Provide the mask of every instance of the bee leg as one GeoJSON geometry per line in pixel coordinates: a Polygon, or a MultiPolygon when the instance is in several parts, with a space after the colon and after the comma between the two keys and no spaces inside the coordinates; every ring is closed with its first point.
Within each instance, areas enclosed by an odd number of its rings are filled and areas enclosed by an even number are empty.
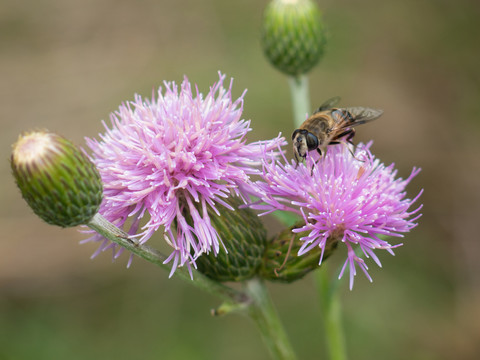
{"type": "MultiPolygon", "coordinates": [[[[353,136],[354,138],[355,133],[355,129],[351,129],[347,136],[346,141],[350,144],[354,146],[353,142],[352,141],[353,136]]],[[[356,157],[355,158],[354,152],[349,149],[353,157],[357,160],[361,162],[365,162],[365,160],[362,160],[356,157]]]]}
{"type": "Polygon", "coordinates": [[[297,169],[299,165],[299,161],[298,157],[296,153],[294,153],[294,157],[296,162],[296,165],[295,169],[297,169]]]}
{"type": "Polygon", "coordinates": [[[356,155],[354,153],[350,148],[349,151],[354,159],[361,162],[364,162],[364,160],[360,159],[354,156],[356,155]]]}
{"type": "Polygon", "coordinates": [[[352,140],[355,134],[355,129],[351,129],[347,132],[346,136],[347,135],[346,141],[351,144],[353,145],[353,144],[352,140]]]}
{"type": "MultiPolygon", "coordinates": [[[[350,129],[346,131],[345,131],[337,136],[336,138],[341,138],[346,136],[346,137],[344,141],[331,141],[330,144],[338,144],[342,142],[345,142],[354,146],[354,145],[352,140],[355,134],[355,129],[350,129]]],[[[355,159],[359,161],[364,162],[364,161],[359,159],[355,157],[354,153],[349,147],[349,151],[355,159]]]]}
{"type": "MultiPolygon", "coordinates": [[[[313,163],[311,171],[311,176],[313,176],[313,171],[316,164],[320,159],[318,159],[317,162],[313,163]]],[[[322,154],[322,153],[320,149],[318,147],[316,150],[320,156],[321,158],[322,154]]]]}
{"type": "MultiPolygon", "coordinates": [[[[336,136],[335,135],[335,139],[339,139],[345,137],[346,135],[346,137],[345,141],[353,145],[353,144],[352,140],[355,134],[355,129],[350,129],[343,132],[336,136]]],[[[337,141],[332,141],[328,144],[330,144],[341,143],[337,141]]]]}

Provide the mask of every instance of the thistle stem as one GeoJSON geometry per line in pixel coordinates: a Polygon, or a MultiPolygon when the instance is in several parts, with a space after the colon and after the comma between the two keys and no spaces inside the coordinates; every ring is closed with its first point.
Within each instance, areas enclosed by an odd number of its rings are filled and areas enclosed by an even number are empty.
{"type": "Polygon", "coordinates": [[[324,263],[321,270],[315,272],[315,278],[317,285],[317,289],[320,300],[320,307],[322,311],[324,319],[324,324],[326,339],[328,354],[330,360],[347,360],[345,339],[342,325],[341,306],[338,289],[338,282],[335,278],[335,285],[330,278],[324,263]]]}
{"type": "Polygon", "coordinates": [[[270,352],[273,359],[280,360],[293,360],[297,359],[288,339],[266,287],[264,282],[259,279],[252,279],[245,283],[245,291],[250,297],[252,301],[248,309],[248,313],[257,325],[262,335],[263,340],[270,352]]]}
{"type": "MultiPolygon", "coordinates": [[[[167,257],[156,249],[143,244],[139,244],[129,237],[129,235],[111,223],[98,213],[89,221],[88,226],[106,238],[112,241],[130,251],[136,255],[170,272],[170,266],[164,263],[167,257]]],[[[186,281],[190,284],[219,297],[224,301],[242,303],[247,301],[245,294],[212,280],[197,271],[193,282],[188,269],[181,267],[176,270],[174,276],[186,281]]]]}
{"type": "Polygon", "coordinates": [[[293,110],[295,128],[299,128],[302,123],[306,120],[306,114],[311,111],[310,107],[308,78],[306,74],[302,74],[295,77],[292,76],[288,78],[291,94],[293,110]]]}
{"type": "MultiPolygon", "coordinates": [[[[175,273],[176,276],[205,291],[221,298],[225,301],[224,307],[237,307],[240,309],[247,309],[248,314],[255,322],[259,328],[266,344],[273,358],[277,360],[295,360],[296,358],[264,283],[260,280],[254,279],[247,282],[245,292],[235,290],[210,279],[200,273],[195,273],[195,281],[191,281],[188,270],[184,268],[178,268],[175,273]]],[[[168,271],[171,269],[164,263],[166,256],[162,254],[157,250],[146,245],[136,243],[128,234],[111,223],[102,216],[97,213],[90,221],[87,225],[98,233],[142,258],[168,271]]],[[[226,311],[221,311],[222,314],[226,311]]]]}
{"type": "MultiPolygon", "coordinates": [[[[320,306],[324,316],[324,324],[328,351],[330,360],[347,360],[344,332],[342,327],[341,306],[338,291],[338,280],[334,283],[329,279],[328,272],[324,263],[321,270],[316,272],[316,279],[320,302],[320,306]]],[[[311,111],[310,106],[308,80],[307,75],[303,74],[296,77],[289,77],[289,82],[293,107],[294,122],[295,128],[299,128],[306,118],[306,114],[311,111]]]]}

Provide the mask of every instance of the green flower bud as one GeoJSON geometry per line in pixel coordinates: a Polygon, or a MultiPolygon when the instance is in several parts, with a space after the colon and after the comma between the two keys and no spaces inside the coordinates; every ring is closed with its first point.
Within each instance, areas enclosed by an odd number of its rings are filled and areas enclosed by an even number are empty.
{"type": "Polygon", "coordinates": [[[226,248],[228,253],[222,248],[216,256],[212,253],[204,254],[196,260],[197,267],[200,272],[213,279],[221,282],[232,281],[241,281],[246,280],[256,275],[262,263],[262,258],[264,253],[266,240],[266,230],[256,214],[248,208],[238,209],[240,202],[238,198],[230,198],[227,202],[235,208],[235,211],[227,210],[221,211],[221,216],[218,216],[213,210],[209,208],[208,213],[213,226],[216,229],[226,248]]]}
{"type": "Polygon", "coordinates": [[[287,75],[296,76],[306,73],[316,65],[323,55],[326,43],[326,33],[319,8],[312,0],[272,0],[265,11],[262,29],[262,46],[268,60],[279,70],[287,75]]]}
{"type": "Polygon", "coordinates": [[[102,198],[103,189],[100,176],[96,168],[83,152],[66,139],[56,134],[44,131],[35,131],[20,136],[13,146],[11,158],[11,166],[15,179],[24,199],[38,216],[48,223],[64,227],[70,227],[87,223],[98,211],[102,198]]]}
{"type": "MultiPolygon", "coordinates": [[[[309,252],[300,256],[297,255],[302,244],[300,238],[306,235],[308,232],[297,233],[293,233],[292,229],[302,226],[299,224],[281,231],[277,236],[267,243],[263,264],[259,273],[260,277],[272,281],[287,282],[292,282],[300,279],[313,270],[319,268],[319,262],[322,250],[318,247],[309,251],[309,252]]],[[[325,261],[333,252],[336,248],[338,243],[338,239],[328,238],[322,261],[325,261]]]]}

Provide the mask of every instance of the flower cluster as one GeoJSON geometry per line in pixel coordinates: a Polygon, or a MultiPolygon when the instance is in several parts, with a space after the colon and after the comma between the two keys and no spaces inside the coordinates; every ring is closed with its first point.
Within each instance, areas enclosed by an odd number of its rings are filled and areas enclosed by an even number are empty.
{"type": "Polygon", "coordinates": [[[406,198],[405,187],[421,170],[414,168],[407,179],[396,178],[395,165],[385,166],[370,153],[370,144],[357,146],[353,157],[351,148],[344,144],[329,147],[327,154],[321,157],[309,156],[305,164],[296,165],[293,161],[289,162],[284,157],[282,162],[266,149],[263,164],[263,180],[255,183],[261,200],[250,205],[252,208],[263,210],[264,214],[279,210],[293,212],[303,217],[304,225],[293,230],[298,233],[308,231],[308,235],[301,238],[302,244],[298,252],[300,256],[319,246],[322,251],[319,261],[321,263],[328,239],[336,239],[347,247],[347,258],[339,276],[340,279],[348,265],[350,273],[350,289],[352,288],[357,264],[372,282],[365,260],[355,253],[354,246],[358,247],[366,258],[371,257],[381,267],[380,261],[374,253],[374,249],[384,249],[393,254],[392,249],[402,244],[392,245],[384,240],[382,236],[402,237],[404,233],[416,226],[415,222],[421,215],[412,216],[420,210],[421,206],[412,211],[408,210],[421,194],[421,191],[413,200],[406,198]]]}
{"type": "MultiPolygon", "coordinates": [[[[261,173],[255,166],[260,164],[264,149],[275,151],[285,140],[280,137],[268,141],[246,144],[246,135],[250,130],[250,121],[241,119],[244,93],[232,102],[232,82],[227,90],[223,86],[225,76],[220,74],[219,81],[212,86],[205,98],[195,87],[195,95],[187,78],[182,83],[179,90],[174,82],[164,82],[165,90],[159,88],[157,97],[153,96],[151,100],[136,96],[134,101],[121,105],[116,113],[111,114],[111,128],[104,124],[106,132],[99,136],[101,140],[87,139],[87,144],[93,152],[92,158],[100,173],[104,186],[104,200],[99,211],[103,216],[133,235],[140,227],[140,221],[144,216],[149,219],[137,235],[141,244],[145,242],[159,229],[173,250],[167,261],[173,261],[172,272],[179,266],[192,264],[199,255],[212,251],[218,254],[222,242],[212,224],[208,212],[209,207],[218,214],[217,204],[232,209],[224,199],[232,194],[243,197],[248,196],[251,184],[250,175],[261,173]]],[[[115,258],[123,251],[98,235],[86,240],[102,242],[97,252],[113,248],[115,258]]]]}

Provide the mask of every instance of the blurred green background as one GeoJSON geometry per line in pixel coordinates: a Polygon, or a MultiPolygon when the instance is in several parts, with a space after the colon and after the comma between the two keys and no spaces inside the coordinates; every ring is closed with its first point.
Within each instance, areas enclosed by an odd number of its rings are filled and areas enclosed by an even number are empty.
{"type": "MultiPolygon", "coordinates": [[[[12,0],[0,3],[0,145],[1,223],[0,278],[0,359],[249,359],[269,358],[254,324],[238,314],[214,319],[208,311],[220,302],[180,281],[167,279],[168,274],[136,258],[131,269],[126,269],[126,256],[113,263],[106,252],[91,261],[89,257],[97,249],[93,244],[77,245],[84,236],[75,229],[64,230],[46,225],[32,214],[13,183],[8,162],[10,147],[20,132],[34,128],[49,128],[84,146],[84,136],[95,137],[102,129],[101,120],[136,93],[147,96],[164,80],[181,81],[185,73],[204,93],[217,78],[218,69],[234,79],[235,97],[248,87],[243,116],[252,120],[251,140],[274,137],[280,131],[288,137],[292,131],[290,95],[285,77],[270,67],[260,51],[259,32],[265,0],[232,1],[92,0],[12,0]]],[[[373,152],[387,164],[395,162],[401,177],[406,177],[414,165],[424,169],[408,188],[410,198],[424,187],[424,207],[420,225],[405,237],[395,257],[377,251],[384,267],[380,269],[370,260],[373,285],[360,273],[351,292],[344,282],[342,293],[348,348],[350,359],[480,359],[480,248],[479,227],[480,201],[479,121],[480,107],[480,3],[476,0],[335,1],[323,0],[319,3],[330,30],[330,42],[324,60],[310,75],[312,107],[331,96],[341,95],[345,106],[363,105],[385,109],[382,119],[359,129],[356,141],[375,140],[373,152]]],[[[292,285],[271,284],[272,295],[300,359],[321,359],[325,355],[320,313],[311,275],[292,285]]],[[[327,261],[339,265],[346,255],[340,250],[327,261]]]]}

